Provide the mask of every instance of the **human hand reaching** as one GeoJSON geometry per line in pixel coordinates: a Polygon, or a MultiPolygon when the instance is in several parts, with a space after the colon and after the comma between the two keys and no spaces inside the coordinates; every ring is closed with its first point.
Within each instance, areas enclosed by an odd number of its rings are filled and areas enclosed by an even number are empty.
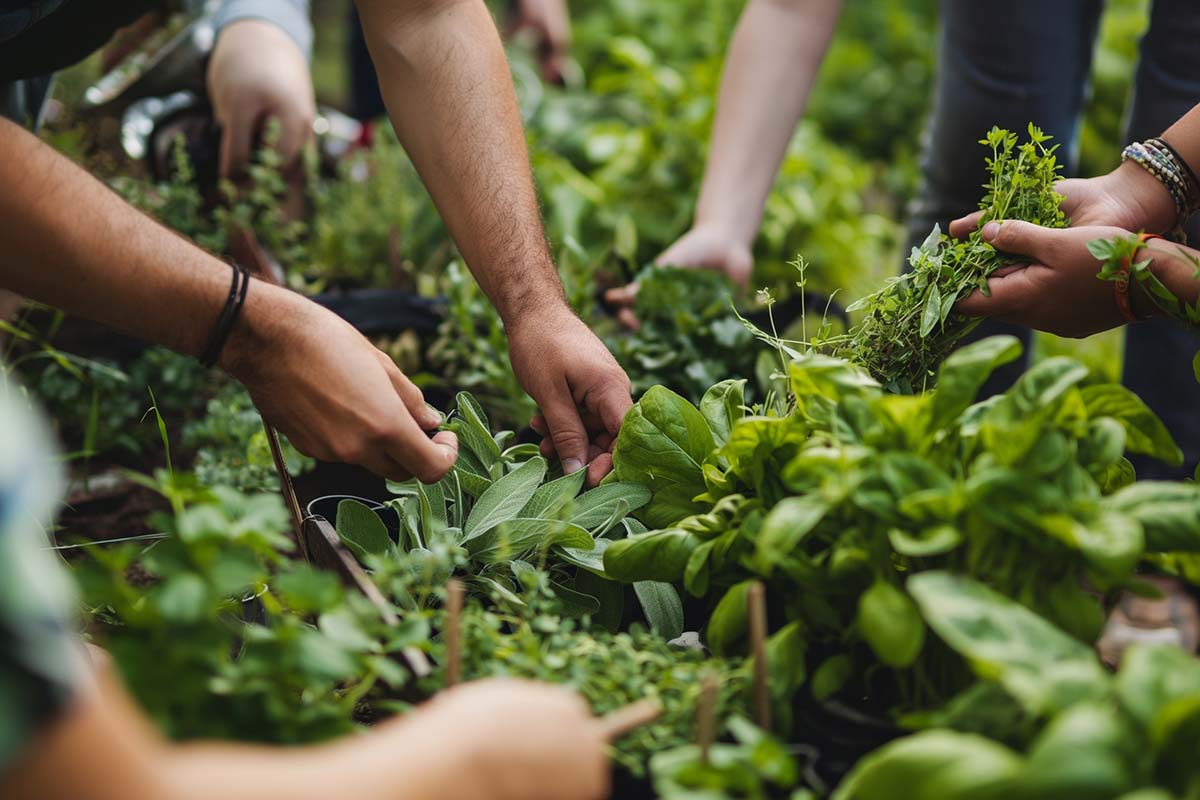
{"type": "Polygon", "coordinates": [[[338,316],[297,294],[256,281],[249,287],[246,306],[221,357],[221,366],[244,384],[261,413],[301,452],[317,458],[361,465],[391,480],[402,481],[414,476],[426,483],[436,482],[452,468],[457,458],[458,442],[453,432],[439,432],[431,438],[426,434],[439,426],[441,417],[426,405],[421,392],[384,353],[338,316]]]}
{"type": "Polygon", "coordinates": [[[249,162],[268,119],[277,119],[280,125],[280,136],[275,146],[285,165],[294,164],[304,146],[312,139],[315,102],[309,67],[301,50],[286,32],[272,23],[256,19],[241,19],[228,24],[219,33],[208,66],[207,87],[215,118],[222,128],[220,148],[220,173],[222,177],[233,177],[243,170],[249,162]]]}
{"type": "MultiPolygon", "coordinates": [[[[718,226],[698,225],[687,232],[661,254],[656,260],[656,265],[692,269],[704,269],[723,273],[737,286],[743,289],[748,285],[753,269],[753,258],[750,246],[718,226]]],[[[639,324],[633,309],[639,287],[636,281],[625,286],[609,290],[605,295],[606,301],[616,307],[618,319],[628,328],[636,330],[639,324]]]]}
{"type": "Polygon", "coordinates": [[[562,303],[534,315],[529,315],[508,327],[510,357],[515,374],[523,387],[538,404],[541,413],[534,421],[535,428],[545,436],[542,447],[547,457],[555,453],[561,458],[564,472],[571,473],[588,464],[587,484],[593,486],[612,469],[611,449],[625,414],[632,405],[630,381],[608,350],[584,323],[562,303]]]}

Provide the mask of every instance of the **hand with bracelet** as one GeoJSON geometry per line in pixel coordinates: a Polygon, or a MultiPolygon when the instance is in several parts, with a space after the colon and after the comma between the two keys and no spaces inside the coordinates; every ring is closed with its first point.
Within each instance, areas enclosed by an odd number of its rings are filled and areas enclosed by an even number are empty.
{"type": "MultiPolygon", "coordinates": [[[[1200,253],[1184,246],[1160,240],[1159,234],[1175,235],[1200,204],[1200,187],[1190,163],[1200,164],[1200,105],[1158,138],[1130,145],[1119,168],[1102,177],[1061,181],[1056,188],[1065,197],[1062,206],[1072,223],[1069,229],[1047,229],[1017,221],[991,221],[982,229],[984,239],[1002,251],[1031,257],[1030,264],[999,270],[989,281],[990,296],[978,292],[958,303],[957,310],[970,316],[986,316],[1064,336],[1082,337],[1152,316],[1167,315],[1195,325],[1187,309],[1195,307],[1200,281],[1193,259],[1200,253]]],[[[979,224],[980,212],[950,223],[950,233],[961,237],[979,224]]]]}
{"type": "Polygon", "coordinates": [[[336,315],[292,292],[239,276],[231,268],[130,207],[90,175],[13,123],[0,120],[0,207],[0,253],[0,286],[219,365],[245,385],[262,413],[303,452],[320,458],[358,463],[397,481],[413,475],[429,483],[448,473],[457,458],[457,443],[452,433],[426,434],[440,423],[437,414],[425,406],[421,392],[388,357],[336,315]]]}

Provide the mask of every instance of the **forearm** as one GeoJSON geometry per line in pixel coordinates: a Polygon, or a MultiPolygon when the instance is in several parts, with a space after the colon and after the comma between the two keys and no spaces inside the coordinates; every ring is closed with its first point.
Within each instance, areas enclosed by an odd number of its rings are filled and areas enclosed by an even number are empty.
{"type": "MultiPolygon", "coordinates": [[[[18,126],[0,119],[0,281],[0,287],[189,355],[200,355],[230,290],[231,267],[134,209],[83,170],[18,126]]],[[[256,281],[249,289],[244,310],[222,355],[222,365],[232,372],[243,351],[251,349],[260,336],[260,327],[285,314],[300,298],[256,281]]]]}
{"type": "Polygon", "coordinates": [[[1162,134],[1162,138],[1170,144],[1195,172],[1200,173],[1200,105],[1197,105],[1162,134]]]}
{"type": "Polygon", "coordinates": [[[313,33],[309,16],[309,0],[224,0],[216,12],[215,23],[219,34],[227,26],[236,21],[246,19],[257,19],[269,22],[287,33],[307,60],[311,60],[313,33]]]}
{"type": "Polygon", "coordinates": [[[460,781],[470,776],[448,761],[455,752],[444,744],[450,737],[426,736],[413,725],[421,715],[379,725],[372,733],[317,746],[291,748],[211,743],[176,745],[165,742],[133,704],[124,689],[111,678],[104,678],[98,691],[81,695],[73,707],[43,730],[31,744],[27,756],[6,776],[0,774],[0,796],[14,800],[67,797],[83,800],[247,800],[328,800],[332,797],[352,797],[358,800],[422,800],[471,796],[472,787],[460,781]]]}
{"type": "Polygon", "coordinates": [[[562,291],[545,240],[512,83],[500,40],[488,11],[481,0],[451,0],[393,3],[382,0],[357,0],[368,44],[379,75],[383,97],[395,128],[469,267],[507,323],[548,305],[564,305],[562,291]]]}
{"type": "Polygon", "coordinates": [[[833,32],[841,5],[839,0],[750,0],[734,33],[722,79],[710,151],[696,215],[696,226],[708,224],[728,229],[737,240],[749,244],[756,236],[764,205],[796,125],[803,112],[833,32]]]}

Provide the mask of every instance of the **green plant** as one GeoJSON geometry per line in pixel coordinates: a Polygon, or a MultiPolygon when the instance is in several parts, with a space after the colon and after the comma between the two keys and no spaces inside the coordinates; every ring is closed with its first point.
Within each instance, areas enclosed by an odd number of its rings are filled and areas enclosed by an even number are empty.
{"type": "MultiPolygon", "coordinates": [[[[607,578],[601,558],[616,537],[645,529],[625,516],[648,502],[651,493],[639,484],[611,483],[581,493],[586,471],[553,477],[534,444],[512,444],[512,431],[492,434],[483,410],[470,394],[460,393],[450,429],[457,432],[461,445],[456,467],[437,484],[425,485],[415,481],[390,486],[399,497],[387,503],[399,519],[399,536],[393,541],[383,521],[365,505],[352,500],[341,501],[335,526],[344,543],[369,564],[401,554],[440,546],[460,549],[468,583],[486,595],[498,592],[520,603],[521,575],[536,569],[547,571],[556,596],[577,616],[602,615],[614,630],[621,621],[624,589],[607,578]]],[[[676,638],[683,630],[682,604],[673,586],[646,580],[632,587],[652,628],[665,639],[676,638]]]]}
{"type": "Polygon", "coordinates": [[[751,332],[741,321],[732,307],[731,283],[720,274],[708,271],[653,267],[638,276],[639,287],[635,308],[640,325],[636,332],[614,336],[608,345],[630,376],[635,396],[658,384],[666,385],[696,402],[712,384],[731,377],[753,374],[758,354],[762,349],[751,332]]]}
{"type": "Polygon", "coordinates": [[[787,369],[796,409],[786,416],[748,416],[729,383],[714,388],[698,408],[663,388],[651,389],[628,414],[614,452],[615,480],[645,484],[653,498],[635,514],[655,530],[616,541],[604,553],[605,570],[616,579],[677,582],[712,608],[705,641],[718,654],[743,652],[746,646],[746,592],[751,581],[764,580],[778,620],[788,620],[771,639],[791,668],[775,674],[781,719],[789,713],[786,700],[805,684],[812,699],[867,698],[874,708],[896,712],[937,707],[971,683],[964,663],[927,637],[922,617],[904,585],[914,575],[939,568],[972,577],[1041,614],[1085,643],[1094,642],[1104,618],[1100,600],[1081,589],[1085,583],[1103,591],[1125,586],[1143,553],[1200,550],[1193,510],[1200,502],[1200,488],[1184,484],[1136,483],[1124,452],[1141,452],[1175,462],[1182,456],[1163,426],[1137,398],[1119,385],[1080,385],[1088,371],[1065,358],[1036,364],[1008,393],[973,405],[974,396],[993,368],[1020,355],[1017,340],[1000,336],[963,348],[942,364],[937,391],[916,396],[889,395],[860,367],[816,353],[795,358],[787,369]]]}
{"type": "MultiPolygon", "coordinates": [[[[997,268],[1016,262],[984,241],[978,228],[961,241],[942,234],[936,226],[920,248],[915,248],[909,261],[913,271],[889,281],[885,288],[856,302],[848,310],[864,310],[863,321],[844,336],[832,338],[823,343],[835,353],[861,364],[889,390],[910,393],[925,389],[938,365],[979,321],[954,313],[954,303],[977,289],[987,292],[987,279],[997,268]]],[[[980,207],[983,212],[980,225],[992,220],[1021,220],[1048,227],[1064,227],[1069,223],[1058,206],[1062,199],[1052,188],[1060,176],[1055,153],[1057,146],[1046,146],[1049,138],[1031,124],[1028,131],[1029,140],[1018,146],[1016,135],[994,127],[981,142],[992,150],[987,162],[990,175],[980,207]]]]}

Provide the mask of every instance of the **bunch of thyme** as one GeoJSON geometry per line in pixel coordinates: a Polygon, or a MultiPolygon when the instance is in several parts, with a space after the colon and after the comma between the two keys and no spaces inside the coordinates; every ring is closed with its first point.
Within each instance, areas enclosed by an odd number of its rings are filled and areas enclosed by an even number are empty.
{"type": "MultiPolygon", "coordinates": [[[[953,312],[954,304],[978,288],[986,294],[988,277],[999,268],[1022,260],[999,252],[982,239],[978,227],[964,239],[951,238],[936,226],[922,245],[913,249],[909,259],[911,271],[888,282],[883,289],[853,304],[848,310],[866,310],[863,320],[848,333],[822,342],[836,354],[863,365],[889,392],[914,393],[929,387],[937,367],[978,321],[953,312]]],[[[979,142],[992,150],[987,162],[989,177],[980,207],[983,212],[980,227],[989,220],[1021,220],[1048,227],[1066,227],[1069,222],[1059,206],[1063,198],[1053,188],[1061,173],[1055,154],[1058,145],[1049,146],[1050,137],[1030,123],[1027,142],[1019,144],[1017,134],[995,127],[979,142]]]]}

